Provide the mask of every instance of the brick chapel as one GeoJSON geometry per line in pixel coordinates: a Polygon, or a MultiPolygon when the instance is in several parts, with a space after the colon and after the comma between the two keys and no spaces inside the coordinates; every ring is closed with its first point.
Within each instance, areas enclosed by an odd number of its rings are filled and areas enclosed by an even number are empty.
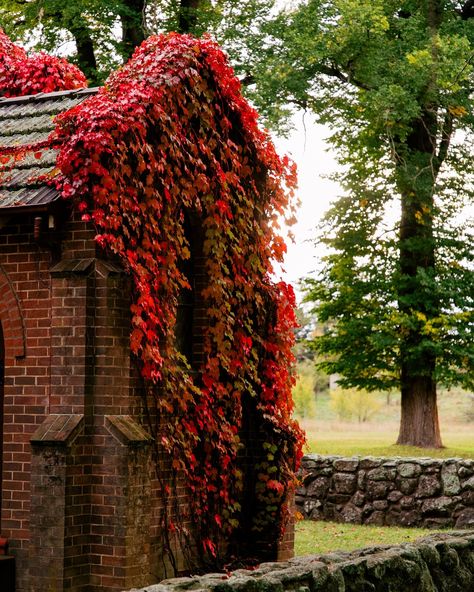
{"type": "MultiPolygon", "coordinates": [[[[56,150],[48,148],[39,155],[29,154],[2,179],[0,189],[0,424],[1,515],[0,536],[8,540],[7,557],[14,557],[16,576],[13,585],[11,569],[6,566],[0,588],[4,592],[116,592],[153,583],[170,574],[159,560],[160,523],[158,498],[152,480],[150,436],[142,420],[137,402],[141,387],[130,359],[130,281],[122,268],[95,244],[95,229],[70,207],[50,185],[35,181],[55,166],[56,150]]],[[[54,125],[52,117],[79,104],[95,93],[96,88],[48,93],[0,100],[0,147],[27,145],[48,137],[54,125]]],[[[274,549],[274,559],[291,555],[291,533],[274,549]]]]}

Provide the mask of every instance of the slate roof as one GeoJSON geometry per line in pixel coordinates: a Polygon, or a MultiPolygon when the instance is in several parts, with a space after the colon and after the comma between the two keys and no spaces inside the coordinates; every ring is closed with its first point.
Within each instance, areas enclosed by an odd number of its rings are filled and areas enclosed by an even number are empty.
{"type": "MultiPolygon", "coordinates": [[[[97,92],[97,88],[49,93],[41,93],[29,96],[5,99],[0,99],[0,161],[7,160],[1,157],[3,148],[20,147],[47,140],[48,136],[54,128],[53,120],[55,116],[79,104],[89,96],[97,92]]],[[[46,175],[54,176],[55,163],[57,154],[55,150],[46,148],[38,151],[30,151],[16,162],[12,159],[7,162],[0,162],[0,212],[46,208],[59,198],[58,191],[37,178],[46,175]]]]}

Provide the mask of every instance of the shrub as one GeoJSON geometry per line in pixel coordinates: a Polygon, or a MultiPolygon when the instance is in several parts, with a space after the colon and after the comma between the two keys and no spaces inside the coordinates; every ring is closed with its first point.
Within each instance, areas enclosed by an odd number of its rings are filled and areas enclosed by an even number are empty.
{"type": "Polygon", "coordinates": [[[329,404],[340,420],[351,420],[355,418],[361,423],[367,421],[378,412],[382,405],[377,399],[375,394],[365,390],[355,389],[348,389],[336,388],[330,394],[331,400],[329,404]]]}
{"type": "Polygon", "coordinates": [[[306,374],[299,374],[295,385],[293,389],[294,415],[300,419],[311,418],[315,417],[316,407],[315,394],[314,390],[315,382],[314,376],[304,373],[306,374]]]}

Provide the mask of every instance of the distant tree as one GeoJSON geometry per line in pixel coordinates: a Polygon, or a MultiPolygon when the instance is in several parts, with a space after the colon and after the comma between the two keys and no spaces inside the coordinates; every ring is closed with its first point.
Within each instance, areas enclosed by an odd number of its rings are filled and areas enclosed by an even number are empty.
{"type": "Polygon", "coordinates": [[[292,392],[294,405],[294,414],[297,418],[302,419],[313,418],[316,414],[316,403],[314,387],[314,375],[302,372],[298,374],[296,382],[292,392]]]}
{"type": "Polygon", "coordinates": [[[382,405],[375,394],[362,389],[346,389],[338,388],[330,391],[330,405],[341,420],[351,420],[355,417],[359,423],[365,423],[375,415],[380,409],[382,405]]]}
{"type": "Polygon", "coordinates": [[[35,44],[35,48],[52,52],[61,50],[73,59],[93,84],[102,82],[111,71],[130,57],[135,47],[151,34],[172,31],[193,34],[199,36],[206,32],[212,33],[231,55],[237,68],[245,75],[252,69],[252,63],[261,46],[261,24],[266,20],[273,5],[273,0],[243,0],[238,3],[232,0],[223,2],[207,0],[48,0],[0,0],[0,22],[7,33],[15,40],[29,41],[35,44]]]}
{"type": "Polygon", "coordinates": [[[277,123],[295,106],[310,110],[334,131],[330,139],[344,168],[340,178],[346,192],[327,213],[321,238],[329,249],[320,276],[308,282],[308,296],[321,323],[330,322],[327,332],[316,340],[319,351],[326,356],[325,370],[340,375],[339,385],[369,389],[401,389],[401,422],[398,443],[430,447],[441,447],[437,407],[437,384],[474,386],[474,283],[473,226],[465,206],[473,199],[472,155],[474,151],[474,119],[472,101],[474,82],[474,3],[445,0],[307,0],[281,13],[268,27],[268,37],[256,75],[255,98],[267,112],[270,121],[277,123]]]}

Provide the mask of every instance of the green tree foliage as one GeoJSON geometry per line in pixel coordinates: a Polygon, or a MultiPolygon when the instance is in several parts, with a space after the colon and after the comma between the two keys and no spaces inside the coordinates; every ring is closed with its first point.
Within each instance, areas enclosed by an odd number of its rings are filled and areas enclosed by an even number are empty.
{"type": "Polygon", "coordinates": [[[327,213],[321,235],[328,252],[320,275],[308,283],[308,295],[321,323],[327,323],[328,331],[317,339],[318,350],[327,357],[324,368],[341,376],[340,385],[371,390],[399,388],[402,394],[402,417],[398,443],[422,446],[441,446],[436,399],[436,384],[474,386],[474,328],[473,227],[467,206],[473,199],[472,157],[474,145],[474,118],[471,95],[474,81],[474,3],[445,0],[309,0],[280,14],[269,26],[265,53],[255,74],[260,83],[255,96],[274,123],[280,121],[292,105],[308,109],[332,129],[331,140],[344,170],[339,179],[346,191],[327,213]]]}
{"type": "Polygon", "coordinates": [[[135,47],[151,34],[174,31],[191,33],[198,36],[206,32],[211,33],[231,55],[238,70],[245,76],[251,71],[254,57],[260,49],[262,42],[261,24],[266,20],[273,5],[273,0],[227,0],[223,2],[211,0],[76,0],[0,0],[0,24],[14,40],[32,42],[37,49],[66,52],[86,74],[92,83],[101,83],[110,72],[130,57],[135,47]]]}

